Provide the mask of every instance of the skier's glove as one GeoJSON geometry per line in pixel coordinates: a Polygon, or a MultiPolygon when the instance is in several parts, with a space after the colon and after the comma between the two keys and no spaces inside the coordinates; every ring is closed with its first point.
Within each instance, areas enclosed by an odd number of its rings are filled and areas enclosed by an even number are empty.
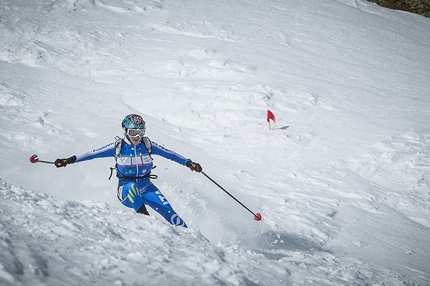
{"type": "Polygon", "coordinates": [[[75,163],[77,158],[76,156],[72,156],[72,157],[65,159],[56,159],[54,163],[57,168],[64,167],[65,167],[69,164],[75,163]]]}
{"type": "Polygon", "coordinates": [[[193,161],[188,161],[185,165],[193,171],[200,172],[198,173],[202,172],[202,168],[200,164],[199,163],[191,162],[193,161]]]}

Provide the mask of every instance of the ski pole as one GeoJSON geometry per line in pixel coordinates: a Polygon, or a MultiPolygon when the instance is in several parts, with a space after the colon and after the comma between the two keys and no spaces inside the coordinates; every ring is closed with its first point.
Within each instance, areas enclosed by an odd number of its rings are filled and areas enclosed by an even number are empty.
{"type": "Polygon", "coordinates": [[[29,160],[30,160],[31,163],[38,163],[38,162],[40,163],[55,164],[54,162],[41,160],[39,159],[38,155],[35,154],[31,156],[29,160]]]}
{"type": "Polygon", "coordinates": [[[252,214],[254,215],[254,220],[259,221],[263,218],[262,217],[260,213],[256,213],[256,214],[253,212],[237,199],[221,186],[204,172],[200,172],[217,186],[231,197],[243,207],[247,210],[252,214]]]}

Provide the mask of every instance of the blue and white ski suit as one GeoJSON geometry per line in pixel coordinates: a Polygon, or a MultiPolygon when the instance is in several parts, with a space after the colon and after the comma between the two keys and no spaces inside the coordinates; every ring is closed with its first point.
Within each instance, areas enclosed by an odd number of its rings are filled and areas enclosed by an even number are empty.
{"type": "Polygon", "coordinates": [[[176,162],[185,166],[187,162],[192,160],[186,158],[151,141],[152,146],[151,156],[142,140],[137,146],[130,143],[125,139],[125,143],[121,148],[118,155],[116,149],[117,143],[113,142],[100,148],[76,156],[76,163],[97,158],[112,157],[116,157],[118,182],[117,197],[122,204],[137,211],[143,205],[147,205],[156,211],[161,215],[170,223],[174,225],[188,227],[185,223],[173,209],[167,200],[155,185],[149,180],[149,175],[153,167],[153,162],[152,155],[158,155],[176,162]]]}

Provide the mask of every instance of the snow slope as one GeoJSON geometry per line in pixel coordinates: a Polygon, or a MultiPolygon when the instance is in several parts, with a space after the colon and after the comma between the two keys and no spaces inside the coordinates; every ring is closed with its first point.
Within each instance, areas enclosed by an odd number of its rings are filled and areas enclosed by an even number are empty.
{"type": "Polygon", "coordinates": [[[413,14],[385,9],[362,0],[252,1],[248,0],[231,1],[42,0],[32,1],[16,0],[0,2],[0,175],[0,285],[407,285],[430,285],[430,20],[413,14]],[[253,221],[253,216],[203,176],[161,158],[155,158],[159,178],[155,183],[191,228],[181,229],[170,226],[157,216],[143,217],[122,206],[115,197],[116,181],[107,179],[114,159],[95,160],[58,169],[48,164],[30,164],[28,158],[35,153],[43,160],[55,160],[105,145],[121,134],[120,121],[128,113],[140,113],[147,121],[147,135],[152,139],[202,164],[204,171],[252,210],[263,215],[262,222],[253,221]],[[265,118],[267,109],[272,110],[278,119],[274,130],[269,130],[265,118]]]}

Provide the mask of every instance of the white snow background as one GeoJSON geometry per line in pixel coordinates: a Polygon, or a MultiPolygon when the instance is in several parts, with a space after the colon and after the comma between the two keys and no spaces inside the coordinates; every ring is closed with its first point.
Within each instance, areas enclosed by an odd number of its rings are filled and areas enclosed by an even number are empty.
{"type": "Polygon", "coordinates": [[[0,285],[430,285],[430,19],[409,13],[385,9],[362,0],[265,1],[261,0],[214,1],[210,0],[1,0],[0,5],[0,285]],[[185,229],[172,226],[154,213],[148,218],[122,206],[116,199],[116,179],[107,180],[115,159],[102,159],[71,165],[61,169],[44,163],[31,164],[28,157],[37,153],[41,160],[51,161],[104,146],[122,133],[120,122],[129,113],[140,113],[147,122],[147,134],[152,140],[201,164],[204,171],[251,210],[263,214],[262,222],[254,221],[252,215],[204,176],[163,158],[155,157],[159,179],[154,181],[189,227],[185,229]],[[273,110],[278,120],[270,131],[266,120],[267,109],[273,110]]]}

